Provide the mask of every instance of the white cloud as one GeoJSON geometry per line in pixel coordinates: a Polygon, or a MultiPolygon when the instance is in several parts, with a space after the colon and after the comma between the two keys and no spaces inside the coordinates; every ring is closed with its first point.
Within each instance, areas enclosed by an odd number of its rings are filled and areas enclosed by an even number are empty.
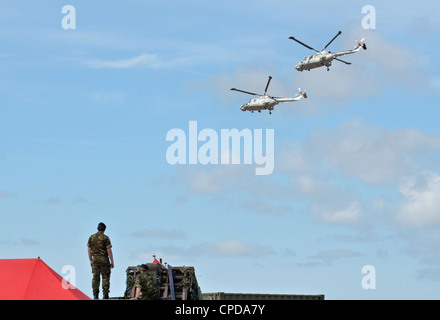
{"type": "Polygon", "coordinates": [[[244,200],[242,206],[243,208],[259,214],[273,215],[280,216],[288,213],[293,211],[293,207],[289,205],[276,205],[262,199],[253,199],[251,200],[244,200]]]}
{"type": "Polygon", "coordinates": [[[31,246],[40,245],[40,243],[37,239],[27,238],[22,238],[18,240],[12,239],[8,239],[0,241],[0,245],[15,246],[31,246]]]}
{"type": "Polygon", "coordinates": [[[126,59],[118,60],[87,60],[83,61],[84,65],[90,68],[95,68],[100,69],[98,68],[117,69],[126,69],[138,67],[145,67],[156,68],[160,66],[160,64],[156,55],[143,53],[138,56],[126,59]]]}
{"type": "Polygon", "coordinates": [[[169,261],[173,260],[177,261],[179,260],[184,261],[197,256],[209,256],[232,257],[245,257],[266,255],[275,253],[271,247],[261,245],[251,242],[244,242],[233,238],[221,241],[215,241],[202,243],[191,246],[181,247],[172,245],[154,246],[154,248],[148,248],[144,251],[133,254],[136,259],[145,260],[150,258],[154,254],[158,257],[165,257],[169,261]]]}
{"type": "Polygon", "coordinates": [[[365,183],[376,185],[394,183],[401,175],[418,170],[420,163],[424,163],[435,152],[440,151],[440,135],[429,135],[414,129],[404,129],[388,130],[371,125],[367,125],[359,120],[355,119],[347,123],[341,124],[339,128],[316,132],[308,138],[304,147],[304,151],[310,160],[324,162],[349,177],[358,179],[365,183]]]}
{"type": "MultiPolygon", "coordinates": [[[[276,149],[275,173],[270,177],[258,177],[254,175],[253,166],[240,165],[216,166],[179,166],[169,182],[184,186],[184,196],[209,196],[215,201],[227,202],[231,205],[257,213],[271,214],[277,216],[306,210],[312,220],[318,223],[349,226],[359,226],[365,223],[372,223],[371,218],[386,215],[397,210],[394,196],[398,191],[402,176],[418,174],[422,170],[436,170],[438,166],[438,156],[440,149],[440,136],[436,134],[427,134],[418,130],[405,128],[392,130],[365,123],[357,118],[333,128],[318,130],[312,133],[301,142],[285,141],[276,149]]],[[[415,207],[428,197],[428,193],[400,186],[408,203],[402,207],[399,217],[405,221],[415,207]]],[[[432,209],[425,214],[432,218],[434,213],[432,209]]],[[[436,208],[436,203],[431,200],[431,207],[436,208]]]]}
{"type": "Polygon", "coordinates": [[[257,244],[251,243],[245,243],[236,239],[232,238],[224,241],[204,243],[193,248],[192,252],[199,254],[207,255],[224,256],[256,256],[275,253],[270,247],[261,246],[257,244]]]}
{"type": "Polygon", "coordinates": [[[287,142],[283,142],[281,146],[276,149],[277,153],[276,158],[277,160],[276,167],[278,171],[287,172],[305,172],[310,169],[309,161],[308,160],[302,151],[302,146],[300,143],[296,143],[292,141],[287,142]]]}
{"type": "Polygon", "coordinates": [[[296,263],[296,265],[304,267],[315,267],[325,265],[332,265],[334,261],[349,258],[353,258],[362,255],[358,252],[350,250],[338,249],[334,249],[336,250],[331,250],[321,251],[315,255],[308,257],[308,261],[304,263],[296,263]]]}
{"type": "Polygon", "coordinates": [[[186,238],[185,233],[180,230],[166,230],[162,228],[158,227],[155,228],[139,230],[136,231],[131,234],[132,237],[141,238],[148,238],[167,239],[171,239],[173,240],[186,238]]]}
{"type": "MultiPolygon", "coordinates": [[[[359,57],[358,61],[351,66],[343,65],[339,65],[339,62],[335,62],[328,72],[325,68],[314,69],[307,73],[307,77],[303,74],[296,75],[290,84],[293,89],[294,86],[303,88],[308,90],[309,99],[303,111],[307,115],[312,115],[330,109],[341,108],[345,107],[345,103],[354,99],[365,98],[370,98],[378,94],[380,88],[377,82],[376,76],[372,74],[365,65],[362,65],[363,61],[359,57]]],[[[351,61],[355,59],[341,57],[347,61],[351,61]]],[[[365,54],[360,51],[360,55],[365,54]]]]}
{"type": "Polygon", "coordinates": [[[315,222],[351,226],[372,222],[366,219],[381,214],[382,219],[384,215],[397,211],[395,199],[388,196],[389,192],[395,193],[400,189],[405,199],[396,218],[400,223],[426,225],[430,222],[440,222],[440,200],[436,199],[437,184],[436,175],[424,175],[417,180],[424,180],[425,189],[420,189],[419,185],[413,185],[413,180],[407,180],[405,184],[400,185],[402,176],[415,175],[424,170],[438,170],[438,156],[440,149],[440,136],[436,134],[428,134],[411,128],[387,129],[365,123],[357,118],[333,128],[315,131],[305,138],[303,143],[285,142],[276,156],[277,161],[276,166],[278,172],[289,177],[288,192],[280,193],[281,195],[290,194],[290,197],[308,205],[308,212],[312,214],[315,222]],[[418,220],[414,220],[416,211],[424,211],[418,214],[418,220]]]}
{"type": "Polygon", "coordinates": [[[172,179],[173,181],[186,186],[186,190],[187,194],[204,195],[208,194],[215,195],[231,193],[238,189],[242,186],[245,187],[247,183],[252,177],[252,170],[254,169],[244,165],[211,165],[205,166],[200,165],[196,166],[179,166],[176,174],[172,179]]]}
{"type": "Polygon", "coordinates": [[[353,225],[359,223],[362,217],[361,206],[359,202],[354,201],[349,204],[349,207],[334,211],[324,211],[323,216],[323,220],[328,223],[332,223],[348,225],[353,225]]]}
{"type": "MultiPolygon", "coordinates": [[[[423,90],[428,82],[428,75],[421,62],[423,60],[420,54],[403,44],[388,39],[378,31],[369,30],[367,35],[365,31],[359,28],[351,29],[348,39],[354,39],[363,33],[366,38],[366,42],[368,49],[364,53],[362,58],[365,62],[362,65],[366,65],[374,77],[371,78],[382,86],[392,83],[393,86],[399,85],[409,89],[417,88],[417,90],[423,90]]],[[[360,72],[359,77],[362,78],[364,72],[360,72]]],[[[351,42],[347,41],[347,45],[351,42]]]]}
{"type": "Polygon", "coordinates": [[[426,172],[418,176],[413,176],[405,180],[399,188],[401,193],[405,199],[395,217],[396,221],[401,224],[409,226],[420,227],[434,225],[440,223],[440,176],[434,172],[426,172]]]}

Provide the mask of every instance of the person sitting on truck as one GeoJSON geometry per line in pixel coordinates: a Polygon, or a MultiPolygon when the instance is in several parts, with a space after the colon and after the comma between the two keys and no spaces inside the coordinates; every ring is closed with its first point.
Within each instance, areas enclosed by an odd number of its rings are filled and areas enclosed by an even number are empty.
{"type": "Polygon", "coordinates": [[[158,300],[160,291],[159,287],[157,283],[156,279],[154,279],[147,273],[148,267],[145,263],[140,266],[140,274],[137,275],[135,282],[135,297],[130,300],[158,300]]]}

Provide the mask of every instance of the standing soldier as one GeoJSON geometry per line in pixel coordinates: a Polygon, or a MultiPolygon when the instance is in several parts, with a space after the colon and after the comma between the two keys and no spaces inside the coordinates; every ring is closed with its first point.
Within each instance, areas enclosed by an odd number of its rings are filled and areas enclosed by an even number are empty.
{"type": "Polygon", "coordinates": [[[93,276],[92,285],[94,299],[99,299],[99,289],[101,274],[102,276],[102,281],[103,299],[109,299],[110,278],[111,268],[114,268],[114,261],[111,247],[112,245],[109,237],[104,234],[106,227],[105,223],[100,222],[97,227],[98,231],[96,234],[91,235],[87,243],[88,249],[88,254],[92,269],[93,276]]]}

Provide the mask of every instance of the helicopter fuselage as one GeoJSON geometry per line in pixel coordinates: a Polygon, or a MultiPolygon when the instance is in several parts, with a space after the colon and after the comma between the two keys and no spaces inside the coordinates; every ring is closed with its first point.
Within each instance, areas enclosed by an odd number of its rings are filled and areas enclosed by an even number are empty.
{"type": "Polygon", "coordinates": [[[295,66],[295,69],[298,71],[310,70],[316,68],[324,66],[330,67],[332,62],[336,57],[335,55],[327,51],[322,51],[320,52],[310,56],[305,57],[302,61],[295,66]]]}
{"type": "Polygon", "coordinates": [[[273,110],[275,105],[276,106],[279,102],[278,101],[268,96],[260,96],[262,97],[255,98],[250,100],[239,108],[243,111],[254,111],[269,110],[273,110]]]}

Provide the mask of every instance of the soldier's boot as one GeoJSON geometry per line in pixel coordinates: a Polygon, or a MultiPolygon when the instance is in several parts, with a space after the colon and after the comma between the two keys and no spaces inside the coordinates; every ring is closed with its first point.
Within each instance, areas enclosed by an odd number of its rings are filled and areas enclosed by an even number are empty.
{"type": "Polygon", "coordinates": [[[99,299],[99,295],[98,294],[94,294],[94,299],[97,300],[99,299]]]}
{"type": "Polygon", "coordinates": [[[108,293],[103,295],[103,299],[109,299],[109,297],[108,293]]]}

